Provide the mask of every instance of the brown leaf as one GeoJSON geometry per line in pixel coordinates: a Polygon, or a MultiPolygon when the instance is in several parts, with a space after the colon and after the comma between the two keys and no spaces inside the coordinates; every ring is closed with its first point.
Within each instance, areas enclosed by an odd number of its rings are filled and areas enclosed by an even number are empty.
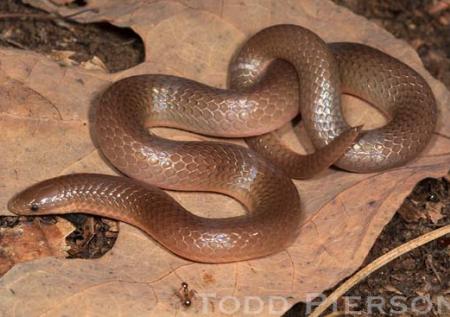
{"type": "Polygon", "coordinates": [[[444,204],[440,202],[432,204],[431,203],[429,204],[428,205],[426,210],[428,218],[435,224],[437,224],[444,216],[443,212],[442,214],[443,207],[444,209],[444,204]]]}
{"type": "Polygon", "coordinates": [[[426,213],[422,210],[416,205],[415,205],[414,201],[406,200],[405,201],[402,205],[398,210],[398,214],[402,217],[404,221],[409,222],[416,222],[420,220],[421,219],[425,219],[427,218],[426,213]]]}
{"type": "MultiPolygon", "coordinates": [[[[295,182],[301,195],[304,215],[302,230],[297,242],[284,252],[258,260],[220,265],[212,265],[193,263],[174,256],[141,232],[123,224],[115,248],[100,259],[91,261],[48,258],[17,265],[0,280],[0,312],[5,315],[109,315],[162,316],[171,315],[224,314],[239,305],[237,314],[243,314],[245,307],[257,310],[259,301],[249,296],[258,296],[263,303],[261,314],[280,315],[294,303],[333,286],[360,266],[377,236],[416,183],[424,177],[438,177],[447,173],[450,157],[449,94],[443,85],[430,77],[412,48],[368,21],[326,1],[197,1],[112,1],[90,0],[86,8],[97,8],[100,13],[86,12],[75,17],[81,22],[107,20],[119,26],[131,26],[142,38],[146,47],[146,62],[126,71],[111,75],[78,67],[62,68],[52,61],[35,53],[6,49],[0,49],[0,120],[2,127],[0,142],[4,154],[0,158],[0,203],[3,207],[12,194],[36,181],[69,172],[115,173],[101,158],[89,134],[89,112],[95,99],[112,81],[131,75],[146,73],[163,73],[182,76],[220,87],[225,87],[228,63],[238,47],[255,32],[271,24],[292,23],[308,27],[328,41],[353,41],[365,43],[383,50],[409,64],[425,77],[432,87],[439,104],[439,123],[433,140],[425,152],[417,159],[406,166],[382,173],[356,174],[331,169],[311,180],[295,182]],[[184,308],[176,294],[183,280],[197,293],[190,308],[184,308]]],[[[169,192],[189,210],[202,215],[228,216],[244,212],[238,203],[221,195],[169,192]]],[[[351,121],[376,126],[384,122],[373,109],[349,96],[346,100],[346,113],[351,121]]],[[[71,8],[54,6],[48,1],[29,0],[33,5],[65,15],[75,12],[71,8]]],[[[157,132],[164,136],[201,140],[207,138],[168,129],[161,129],[157,132]]],[[[295,136],[302,128],[286,129],[283,138],[294,148],[302,150],[295,136]]]]}
{"type": "Polygon", "coordinates": [[[428,8],[428,13],[434,15],[436,15],[449,8],[449,3],[445,1],[439,1],[435,3],[428,8]]]}
{"type": "Polygon", "coordinates": [[[75,51],[66,51],[54,50],[49,54],[48,54],[50,58],[54,59],[56,61],[62,66],[74,66],[78,64],[75,60],[71,58],[75,55],[75,51]]]}
{"type": "Polygon", "coordinates": [[[392,285],[389,284],[385,286],[384,289],[385,290],[389,292],[394,293],[399,295],[403,295],[403,293],[398,289],[392,285]]]}
{"type": "Polygon", "coordinates": [[[67,221],[61,218],[57,223],[42,223],[38,217],[32,221],[23,221],[11,228],[0,228],[0,276],[6,272],[16,263],[26,262],[34,259],[52,256],[61,257],[66,256],[64,238],[73,230],[73,226],[67,221]]]}

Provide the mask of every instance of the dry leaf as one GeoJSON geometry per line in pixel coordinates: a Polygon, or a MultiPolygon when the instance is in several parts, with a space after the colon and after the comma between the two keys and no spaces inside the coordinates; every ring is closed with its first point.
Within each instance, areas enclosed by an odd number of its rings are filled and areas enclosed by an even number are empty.
{"type": "Polygon", "coordinates": [[[437,203],[429,203],[426,210],[427,214],[427,215],[431,221],[435,224],[437,224],[444,216],[444,214],[442,212],[443,208],[445,207],[443,203],[439,202],[437,203]]]}
{"type": "Polygon", "coordinates": [[[421,219],[427,219],[426,209],[422,210],[419,205],[418,207],[416,202],[412,200],[406,200],[402,206],[397,211],[404,221],[412,223],[413,222],[417,222],[421,219]]]}
{"type": "Polygon", "coordinates": [[[58,62],[61,66],[74,66],[78,64],[76,61],[71,58],[75,55],[75,51],[59,50],[53,50],[48,56],[58,62]]]}
{"type": "Polygon", "coordinates": [[[57,223],[44,223],[37,218],[32,221],[22,221],[12,228],[0,228],[0,276],[6,272],[16,263],[28,261],[38,258],[48,257],[50,256],[63,257],[67,256],[65,249],[65,237],[73,231],[74,227],[67,221],[60,217],[57,223]]]}
{"type": "MultiPolygon", "coordinates": [[[[379,233],[417,182],[424,177],[438,177],[447,173],[450,159],[449,93],[442,84],[435,80],[424,70],[416,53],[407,45],[375,25],[328,1],[280,1],[276,0],[244,1],[189,1],[90,0],[85,8],[97,8],[99,13],[86,12],[75,17],[82,22],[106,20],[121,27],[131,26],[143,39],[146,49],[146,61],[132,69],[111,75],[100,71],[91,71],[77,67],[61,67],[40,54],[9,49],[0,49],[0,144],[4,150],[0,160],[0,195],[1,213],[6,214],[5,202],[17,191],[39,180],[70,172],[91,172],[114,173],[109,164],[104,162],[94,145],[89,130],[90,110],[97,97],[111,82],[127,76],[145,73],[163,73],[182,76],[219,87],[225,87],[228,63],[236,50],[248,37],[266,26],[281,23],[292,23],[308,27],[327,41],[352,41],[364,43],[377,47],[409,64],[425,77],[432,87],[439,104],[439,124],[431,144],[421,156],[409,165],[386,172],[373,174],[354,174],[332,169],[311,180],[295,182],[301,195],[304,218],[302,230],[297,242],[284,252],[259,260],[219,265],[198,264],[181,259],[168,252],[141,232],[127,225],[121,225],[121,231],[114,249],[98,260],[72,260],[48,258],[17,265],[0,279],[0,313],[6,316],[119,315],[146,316],[199,315],[223,315],[234,311],[235,316],[261,309],[260,315],[280,315],[294,303],[334,285],[359,267],[379,233]],[[197,291],[192,306],[185,309],[176,294],[182,281],[197,291]]],[[[172,196],[193,212],[207,216],[220,214],[227,217],[243,212],[238,203],[221,195],[171,192],[172,196]]],[[[346,107],[350,122],[362,121],[377,126],[380,122],[372,117],[373,110],[352,98],[346,98],[346,107]]],[[[75,13],[71,8],[54,6],[51,1],[27,0],[34,6],[64,15],[75,13]]],[[[167,129],[158,129],[160,135],[200,140],[204,137],[167,129]]],[[[299,147],[295,134],[290,128],[283,137],[295,148],[299,147]]]]}
{"type": "Polygon", "coordinates": [[[101,71],[108,72],[108,69],[101,59],[96,56],[93,57],[93,58],[85,62],[82,62],[80,65],[87,70],[97,70],[101,71]]]}
{"type": "Polygon", "coordinates": [[[440,13],[448,8],[450,4],[445,1],[437,1],[439,2],[435,3],[428,8],[428,13],[432,15],[435,15],[440,13]]]}
{"type": "Polygon", "coordinates": [[[60,6],[63,5],[67,5],[71,3],[76,2],[75,0],[52,0],[50,1],[56,5],[60,6]]]}
{"type": "Polygon", "coordinates": [[[403,293],[398,289],[392,285],[389,284],[385,286],[384,289],[385,290],[389,292],[391,292],[399,295],[403,295],[403,293]]]}

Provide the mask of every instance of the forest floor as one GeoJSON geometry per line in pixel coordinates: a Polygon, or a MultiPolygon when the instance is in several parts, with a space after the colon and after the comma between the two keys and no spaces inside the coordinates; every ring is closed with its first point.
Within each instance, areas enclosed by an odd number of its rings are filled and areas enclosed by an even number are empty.
{"type": "MultiPolygon", "coordinates": [[[[108,71],[114,72],[128,68],[143,61],[145,52],[141,39],[131,30],[117,28],[105,23],[81,25],[30,7],[17,0],[1,0],[0,5],[0,45],[4,46],[36,51],[49,55],[59,52],[70,52],[71,59],[80,62],[91,60],[95,56],[100,59],[108,71]]],[[[446,236],[415,250],[401,257],[374,273],[350,290],[346,295],[358,299],[352,309],[359,312],[358,316],[368,314],[368,300],[376,296],[383,302],[382,311],[375,309],[370,316],[384,316],[394,314],[399,308],[391,300],[395,295],[411,310],[405,315],[439,316],[438,307],[440,299],[445,298],[450,301],[450,237],[446,236]]],[[[334,0],[334,2],[347,7],[356,13],[364,16],[385,28],[396,36],[405,40],[416,49],[425,66],[432,75],[442,81],[450,90],[450,1],[440,1],[426,0],[417,1],[401,0],[397,1],[381,0],[368,1],[348,0],[334,0]]],[[[420,182],[403,204],[390,222],[384,229],[366,259],[364,266],[376,258],[399,245],[413,238],[450,223],[450,186],[448,178],[426,179],[420,182]]],[[[115,240],[115,234],[107,234],[108,225],[97,219],[81,216],[73,219],[77,224],[78,230],[67,239],[72,246],[71,256],[76,257],[98,257],[109,249],[115,240]],[[94,239],[87,228],[94,228],[97,232],[94,239]]],[[[298,316],[305,306],[300,302],[284,316],[298,316]]],[[[14,221],[9,217],[0,221],[0,226],[12,226],[14,221]]],[[[338,310],[343,310],[345,303],[345,297],[338,302],[338,310]]],[[[73,6],[82,6],[85,1],[73,1],[73,6]]]]}

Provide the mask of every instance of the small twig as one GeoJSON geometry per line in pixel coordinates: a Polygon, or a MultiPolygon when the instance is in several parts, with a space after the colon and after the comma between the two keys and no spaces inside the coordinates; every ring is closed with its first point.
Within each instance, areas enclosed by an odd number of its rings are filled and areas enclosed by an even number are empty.
{"type": "Polygon", "coordinates": [[[355,285],[372,273],[398,257],[412,250],[436,239],[450,233],[450,224],[443,227],[432,231],[401,245],[378,258],[352,276],[324,300],[312,313],[309,317],[318,317],[331,305],[339,298],[355,285]]]}
{"type": "Polygon", "coordinates": [[[22,49],[28,49],[28,48],[20,43],[8,38],[7,38],[0,34],[0,40],[5,42],[15,47],[22,49]]]}
{"type": "Polygon", "coordinates": [[[11,19],[20,18],[39,19],[44,20],[60,18],[55,16],[42,14],[24,13],[1,13],[0,15],[0,19],[11,19]]]}
{"type": "Polygon", "coordinates": [[[63,18],[72,18],[78,15],[88,12],[98,13],[100,11],[96,8],[87,8],[85,9],[84,9],[69,15],[63,16],[63,18]]]}
{"type": "Polygon", "coordinates": [[[87,12],[91,12],[98,13],[98,9],[94,8],[89,8],[87,9],[81,10],[72,14],[65,16],[58,16],[49,14],[29,13],[0,13],[0,19],[11,19],[22,18],[29,19],[50,20],[63,19],[72,18],[83,13],[87,12]]]}
{"type": "Polygon", "coordinates": [[[133,38],[133,39],[128,40],[120,43],[112,43],[113,45],[117,47],[118,46],[126,46],[132,44],[137,40],[133,38]]]}
{"type": "Polygon", "coordinates": [[[436,269],[433,263],[433,258],[431,254],[428,254],[426,260],[426,262],[433,272],[440,283],[442,283],[442,279],[441,279],[440,275],[436,269]]]}
{"type": "Polygon", "coordinates": [[[345,316],[345,312],[337,311],[339,312],[334,312],[327,315],[324,317],[334,317],[345,316]]]}

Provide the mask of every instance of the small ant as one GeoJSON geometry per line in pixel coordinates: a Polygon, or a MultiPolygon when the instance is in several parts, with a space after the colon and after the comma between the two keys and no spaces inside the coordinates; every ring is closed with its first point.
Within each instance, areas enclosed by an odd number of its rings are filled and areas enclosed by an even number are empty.
{"type": "Polygon", "coordinates": [[[181,284],[181,288],[179,289],[178,294],[181,300],[182,300],[182,304],[186,307],[189,307],[192,303],[192,299],[195,295],[195,290],[189,290],[189,287],[187,283],[186,282],[182,282],[181,284]]]}

